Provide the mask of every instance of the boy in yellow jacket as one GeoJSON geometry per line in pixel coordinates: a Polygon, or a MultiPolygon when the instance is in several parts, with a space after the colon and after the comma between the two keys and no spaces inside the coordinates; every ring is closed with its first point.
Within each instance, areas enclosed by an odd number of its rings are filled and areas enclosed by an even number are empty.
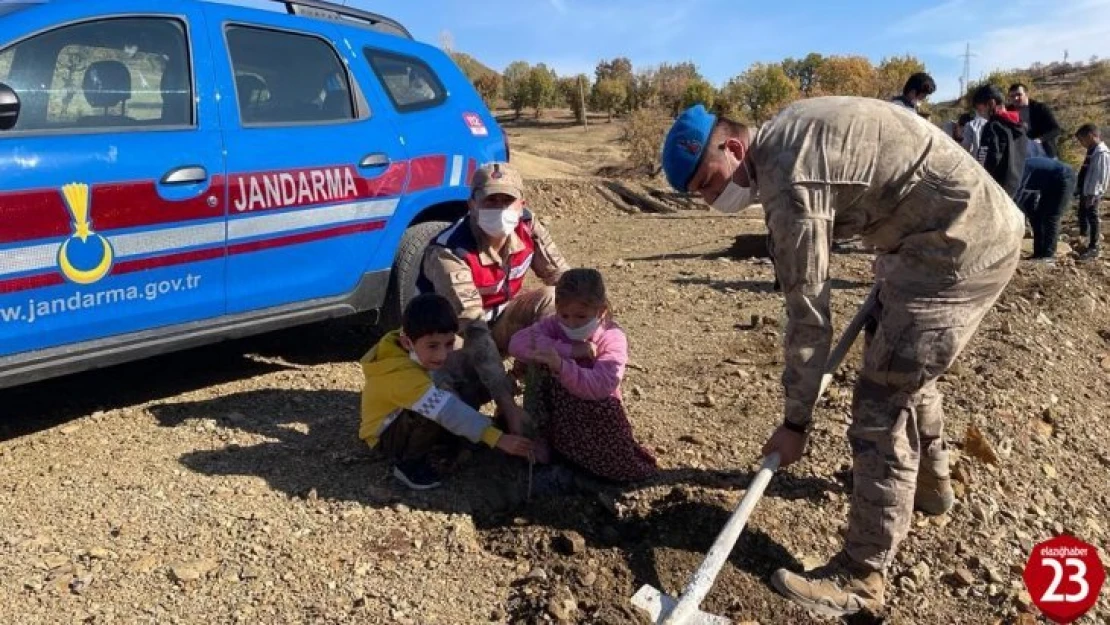
{"type": "Polygon", "coordinates": [[[402,328],[386,334],[361,360],[365,383],[362,395],[360,437],[373,448],[377,448],[394,460],[393,476],[409,487],[420,491],[440,486],[440,478],[427,461],[428,454],[436,444],[452,433],[476,443],[480,441],[511,455],[526,457],[532,452],[532,442],[524,437],[503,433],[486,417],[449,392],[435,387],[430,372],[440,368],[454,349],[458,327],[457,316],[447,299],[430,292],[413,298],[403,313],[402,328]]]}

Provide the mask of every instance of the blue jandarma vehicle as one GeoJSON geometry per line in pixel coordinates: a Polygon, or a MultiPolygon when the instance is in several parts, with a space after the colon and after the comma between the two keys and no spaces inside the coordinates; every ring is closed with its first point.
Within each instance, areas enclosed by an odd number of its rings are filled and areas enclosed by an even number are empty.
{"type": "Polygon", "coordinates": [[[0,4],[0,388],[220,340],[377,309],[387,326],[396,324],[401,306],[414,291],[420,253],[427,241],[465,211],[469,177],[480,163],[509,158],[506,138],[468,80],[444,52],[414,40],[404,26],[386,17],[318,0],[254,0],[254,7],[199,0],[54,0],[0,4]]]}

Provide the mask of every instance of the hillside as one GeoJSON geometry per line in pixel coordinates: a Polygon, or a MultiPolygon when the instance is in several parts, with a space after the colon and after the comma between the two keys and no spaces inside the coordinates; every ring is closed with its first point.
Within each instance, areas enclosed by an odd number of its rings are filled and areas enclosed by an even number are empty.
{"type": "Polygon", "coordinates": [[[497,72],[482,63],[470,55],[462,52],[453,51],[449,53],[452,58],[455,62],[472,82],[484,75],[499,75],[497,72]]]}

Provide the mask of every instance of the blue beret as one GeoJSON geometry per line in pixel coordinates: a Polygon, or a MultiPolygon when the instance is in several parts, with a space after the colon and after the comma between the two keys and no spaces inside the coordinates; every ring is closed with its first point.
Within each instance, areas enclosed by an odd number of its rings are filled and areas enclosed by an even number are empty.
{"type": "Polygon", "coordinates": [[[668,181],[675,190],[686,192],[688,184],[699,165],[717,117],[711,113],[700,103],[683,111],[675,121],[665,140],[662,155],[662,166],[668,181]]]}

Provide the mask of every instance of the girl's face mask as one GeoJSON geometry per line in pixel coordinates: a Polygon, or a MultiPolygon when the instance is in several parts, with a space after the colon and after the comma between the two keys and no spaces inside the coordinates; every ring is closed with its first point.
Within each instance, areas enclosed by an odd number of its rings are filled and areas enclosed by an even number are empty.
{"type": "Polygon", "coordinates": [[[567,338],[573,341],[584,341],[591,337],[597,329],[600,323],[600,317],[594,317],[585,324],[576,328],[569,327],[564,323],[560,322],[560,326],[567,338]]]}
{"type": "Polygon", "coordinates": [[[568,339],[572,341],[584,341],[590,338],[600,325],[601,319],[605,312],[605,307],[592,306],[582,302],[573,301],[569,302],[556,303],[556,311],[561,328],[568,339]]]}

